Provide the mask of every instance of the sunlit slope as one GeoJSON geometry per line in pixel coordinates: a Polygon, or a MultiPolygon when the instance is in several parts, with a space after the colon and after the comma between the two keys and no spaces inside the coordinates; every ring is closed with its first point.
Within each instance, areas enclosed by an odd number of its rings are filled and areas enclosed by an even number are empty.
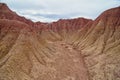
{"type": "Polygon", "coordinates": [[[120,79],[119,75],[120,65],[120,32],[120,7],[118,7],[106,11],[101,14],[92,24],[92,26],[87,26],[80,30],[80,32],[78,32],[77,36],[79,36],[72,44],[80,50],[81,50],[83,55],[85,56],[85,60],[86,64],[88,67],[89,72],[90,76],[90,80],[118,80],[120,79]]]}

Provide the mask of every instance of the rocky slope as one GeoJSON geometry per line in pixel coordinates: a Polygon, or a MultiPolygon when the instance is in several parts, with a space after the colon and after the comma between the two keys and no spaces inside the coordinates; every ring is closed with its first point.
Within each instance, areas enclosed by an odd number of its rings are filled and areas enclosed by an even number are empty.
{"type": "Polygon", "coordinates": [[[29,20],[24,17],[22,17],[18,15],[14,12],[8,8],[8,6],[4,3],[0,3],[0,19],[4,19],[15,20],[23,22],[29,25],[29,26],[33,26],[35,24],[30,20],[29,20]]]}
{"type": "Polygon", "coordinates": [[[79,35],[79,39],[78,37],[75,41],[74,39],[73,45],[78,48],[85,57],[85,60],[86,64],[88,67],[90,78],[90,80],[119,80],[120,78],[120,64],[120,30],[120,7],[116,7],[118,8],[115,8],[108,10],[104,12],[92,23],[91,27],[87,26],[80,31],[77,36],[79,35]]]}
{"type": "Polygon", "coordinates": [[[23,17],[21,17],[14,12],[9,9],[6,4],[2,3],[0,3],[0,80],[119,80],[120,78],[120,39],[120,7],[110,9],[102,13],[96,20],[92,21],[91,19],[87,19],[83,18],[59,20],[59,21],[51,23],[47,23],[37,22],[35,23],[23,17]]]}

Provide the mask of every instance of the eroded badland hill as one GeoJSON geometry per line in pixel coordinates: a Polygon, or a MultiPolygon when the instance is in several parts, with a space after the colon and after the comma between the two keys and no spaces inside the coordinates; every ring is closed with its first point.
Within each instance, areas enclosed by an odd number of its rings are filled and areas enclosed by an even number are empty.
{"type": "Polygon", "coordinates": [[[0,3],[0,80],[120,80],[120,7],[113,8],[105,11],[96,19],[94,21],[90,19],[81,18],[73,19],[62,19],[56,22],[51,23],[33,22],[32,21],[18,15],[14,12],[9,9],[6,4],[2,3],[0,3]]]}

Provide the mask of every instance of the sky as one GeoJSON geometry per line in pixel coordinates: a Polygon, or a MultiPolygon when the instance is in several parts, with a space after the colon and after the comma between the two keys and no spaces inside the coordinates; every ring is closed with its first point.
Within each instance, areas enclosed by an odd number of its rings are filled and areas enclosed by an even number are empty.
{"type": "Polygon", "coordinates": [[[18,14],[32,20],[33,21],[49,22],[58,21],[56,20],[63,19],[69,19],[81,17],[92,19],[94,20],[96,18],[104,11],[111,8],[115,7],[120,6],[120,0],[0,0],[2,2],[6,3],[9,7],[11,9],[17,13],[18,14]]]}

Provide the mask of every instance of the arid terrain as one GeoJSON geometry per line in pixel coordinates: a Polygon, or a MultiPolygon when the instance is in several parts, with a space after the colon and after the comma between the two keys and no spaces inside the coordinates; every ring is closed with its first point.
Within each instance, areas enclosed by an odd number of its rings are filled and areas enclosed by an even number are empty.
{"type": "Polygon", "coordinates": [[[8,6],[4,3],[0,3],[0,80],[120,80],[120,7],[113,8],[105,11],[99,16],[94,20],[90,19],[83,18],[69,19],[61,19],[56,22],[49,23],[37,22],[32,22],[32,21],[18,15],[14,12],[8,8],[8,6]]]}

